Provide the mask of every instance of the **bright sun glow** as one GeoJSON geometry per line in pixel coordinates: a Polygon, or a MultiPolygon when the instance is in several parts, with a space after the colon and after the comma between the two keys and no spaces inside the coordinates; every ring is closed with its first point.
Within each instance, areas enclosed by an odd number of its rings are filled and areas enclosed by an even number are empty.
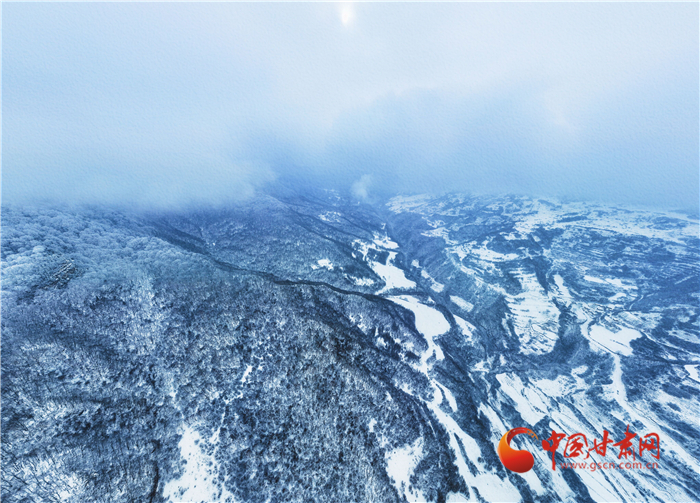
{"type": "Polygon", "coordinates": [[[350,25],[354,19],[354,13],[351,5],[343,5],[341,9],[341,21],[344,26],[350,25]]]}

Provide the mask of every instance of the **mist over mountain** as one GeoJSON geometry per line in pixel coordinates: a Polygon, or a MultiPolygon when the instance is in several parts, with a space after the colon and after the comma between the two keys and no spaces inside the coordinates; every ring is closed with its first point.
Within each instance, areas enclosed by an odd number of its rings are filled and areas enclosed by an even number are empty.
{"type": "Polygon", "coordinates": [[[700,198],[698,3],[281,3],[15,3],[3,6],[3,201],[24,204],[38,201],[93,203],[168,209],[227,204],[266,190],[271,181],[347,191],[364,176],[371,176],[370,192],[386,198],[396,194],[452,191],[494,195],[505,193],[697,211],[700,198]]]}

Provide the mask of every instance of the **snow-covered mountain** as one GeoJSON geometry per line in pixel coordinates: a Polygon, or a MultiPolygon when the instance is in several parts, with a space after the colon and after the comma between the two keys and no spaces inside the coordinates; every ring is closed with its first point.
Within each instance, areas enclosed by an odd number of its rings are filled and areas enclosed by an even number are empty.
{"type": "Polygon", "coordinates": [[[700,493],[699,403],[700,389],[700,245],[697,219],[686,215],[512,197],[428,196],[396,197],[384,205],[356,204],[330,192],[313,196],[264,196],[227,210],[137,216],[105,210],[3,209],[2,223],[2,501],[361,501],[694,501],[700,493]],[[629,424],[638,469],[564,467],[564,462],[629,462],[611,442],[605,456],[565,457],[565,438],[553,459],[540,443],[554,432],[586,435],[589,448],[608,431],[614,443],[623,439],[629,424]],[[521,426],[534,430],[538,440],[516,437],[515,444],[535,455],[535,468],[524,474],[510,472],[500,461],[495,448],[506,431],[521,426]],[[660,457],[639,450],[638,439],[654,432],[660,440],[660,457]]]}

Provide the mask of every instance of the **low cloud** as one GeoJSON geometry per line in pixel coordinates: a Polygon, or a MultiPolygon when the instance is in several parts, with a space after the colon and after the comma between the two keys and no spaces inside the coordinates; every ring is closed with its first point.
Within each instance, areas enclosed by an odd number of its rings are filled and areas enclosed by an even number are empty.
{"type": "Polygon", "coordinates": [[[384,4],[206,3],[15,3],[3,6],[3,202],[83,202],[162,207],[221,204],[256,194],[274,180],[344,189],[362,200],[398,192],[459,191],[478,193],[516,193],[632,204],[697,208],[700,197],[697,3],[384,4]]]}
{"type": "Polygon", "coordinates": [[[372,180],[372,176],[367,174],[360,176],[360,179],[353,183],[351,191],[354,196],[359,199],[363,201],[367,201],[369,197],[369,188],[371,184],[372,180]]]}

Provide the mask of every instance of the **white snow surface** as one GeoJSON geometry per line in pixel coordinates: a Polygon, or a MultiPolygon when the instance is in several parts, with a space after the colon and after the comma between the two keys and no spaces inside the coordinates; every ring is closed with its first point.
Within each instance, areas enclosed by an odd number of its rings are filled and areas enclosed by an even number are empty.
{"type": "Polygon", "coordinates": [[[537,423],[548,414],[548,404],[544,402],[541,396],[530,388],[525,386],[517,374],[508,374],[503,373],[495,375],[501,386],[501,391],[515,403],[515,407],[520,413],[522,417],[528,424],[533,425],[537,423]]]}
{"type": "Polygon", "coordinates": [[[390,253],[386,265],[378,262],[371,261],[369,262],[370,266],[385,282],[385,288],[378,293],[382,293],[396,288],[407,289],[412,289],[416,287],[416,284],[412,281],[406,278],[404,271],[393,265],[392,263],[397,253],[390,253]]]}
{"type": "Polygon", "coordinates": [[[439,227],[441,228],[436,228],[430,231],[426,231],[421,233],[422,236],[431,237],[442,238],[447,245],[455,245],[458,243],[449,239],[449,231],[443,227],[439,227]]]}
{"type": "Polygon", "coordinates": [[[431,285],[431,289],[438,293],[442,292],[444,289],[444,285],[434,280],[427,271],[423,270],[421,270],[421,276],[429,281],[431,285]]]}
{"type": "Polygon", "coordinates": [[[407,295],[396,296],[388,297],[388,299],[414,312],[416,328],[426,337],[431,339],[445,333],[450,330],[450,325],[441,312],[429,306],[422,303],[415,297],[407,295]]]}
{"type": "MultiPolygon", "coordinates": [[[[601,284],[608,284],[613,286],[617,288],[628,290],[632,290],[636,289],[636,285],[625,284],[621,279],[617,278],[600,278],[588,275],[584,275],[583,279],[590,282],[601,284]]],[[[616,294],[619,295],[620,293],[616,294]]]]}
{"type": "Polygon", "coordinates": [[[371,286],[374,284],[374,280],[373,280],[369,278],[357,278],[353,276],[347,276],[347,278],[353,282],[356,286],[371,286]]]}
{"type": "MultiPolygon", "coordinates": [[[[624,235],[643,236],[685,245],[684,239],[697,238],[700,234],[700,228],[696,219],[671,211],[654,211],[630,208],[621,209],[603,205],[579,202],[563,203],[553,200],[541,200],[523,198],[520,203],[521,207],[511,216],[516,220],[515,231],[505,238],[510,240],[527,238],[538,226],[552,229],[581,228],[612,232],[624,235]],[[669,226],[656,224],[657,217],[665,217],[675,220],[675,225],[669,226]],[[585,217],[578,220],[561,221],[566,217],[577,214],[585,217]]],[[[412,212],[424,215],[449,215],[456,216],[460,214],[460,208],[454,206],[448,210],[444,206],[462,202],[458,196],[448,201],[426,195],[418,196],[398,196],[391,199],[387,205],[394,213],[412,212]]]]}
{"type": "Polygon", "coordinates": [[[333,222],[335,223],[340,222],[341,214],[337,212],[329,211],[328,211],[318,216],[320,219],[326,222],[333,222]]]}
{"type": "MultiPolygon", "coordinates": [[[[214,456],[204,453],[201,446],[206,440],[202,439],[198,431],[192,426],[186,426],[181,440],[178,445],[182,456],[186,461],[185,471],[180,479],[170,481],[164,485],[163,496],[172,503],[189,502],[214,502],[233,501],[233,495],[224,487],[218,487],[217,482],[219,465],[214,456]]],[[[218,443],[218,429],[207,443],[214,444],[218,443]]]]}
{"type": "Polygon", "coordinates": [[[426,500],[422,493],[417,489],[412,487],[410,483],[410,478],[423,455],[423,437],[418,437],[413,444],[404,446],[385,453],[385,457],[387,464],[387,473],[392,480],[399,494],[403,494],[409,502],[425,502],[426,500]]]}
{"type": "Polygon", "coordinates": [[[450,330],[450,325],[441,313],[433,308],[421,303],[415,297],[403,295],[403,296],[388,297],[388,299],[412,311],[415,316],[415,324],[418,331],[422,333],[428,344],[428,348],[421,356],[420,364],[415,368],[428,376],[429,366],[428,361],[433,354],[436,360],[441,360],[445,358],[442,349],[434,342],[434,338],[450,330]]]}
{"type": "Polygon", "coordinates": [[[434,397],[432,402],[426,404],[449,433],[449,442],[456,458],[456,465],[459,473],[467,486],[477,488],[482,497],[489,501],[517,501],[521,499],[518,491],[509,480],[500,478],[496,473],[486,469],[480,460],[482,453],[478,443],[470,436],[463,431],[452,417],[444,412],[439,406],[443,399],[442,386],[433,379],[430,380],[434,391],[434,397]],[[460,448],[461,443],[470,461],[477,469],[477,475],[472,474],[460,448]]]}
{"type": "Polygon", "coordinates": [[[446,501],[448,503],[466,503],[470,501],[466,496],[461,493],[457,492],[450,492],[447,494],[446,501]]]}
{"type": "Polygon", "coordinates": [[[374,244],[382,248],[394,249],[398,249],[398,244],[393,241],[386,235],[382,235],[374,234],[374,244]]]}
{"type": "Polygon", "coordinates": [[[311,266],[314,270],[319,268],[319,267],[328,269],[329,270],[333,270],[334,266],[329,259],[319,259],[317,263],[319,265],[313,265],[311,266]]]}
{"type": "Polygon", "coordinates": [[[614,332],[600,325],[594,325],[589,328],[589,337],[599,346],[610,352],[628,356],[632,355],[633,350],[629,343],[633,340],[642,337],[641,333],[635,330],[628,328],[621,328],[618,332],[614,332]]]}
{"type": "MultiPolygon", "coordinates": [[[[444,358],[441,349],[433,342],[434,338],[448,331],[450,327],[448,322],[440,312],[431,307],[421,303],[415,297],[407,296],[396,296],[389,299],[413,311],[416,316],[416,327],[426,338],[430,348],[422,355],[420,369],[429,379],[433,388],[433,400],[425,403],[449,433],[450,446],[455,454],[458,472],[468,486],[478,488],[481,495],[489,501],[514,501],[519,500],[519,494],[516,488],[507,480],[502,480],[495,472],[485,469],[480,461],[481,451],[476,441],[462,430],[454,419],[440,408],[443,398],[447,399],[449,406],[454,413],[458,410],[458,405],[452,393],[435,379],[430,377],[429,367],[427,360],[434,353],[437,360],[444,358]],[[468,454],[469,460],[478,470],[477,475],[472,474],[460,448],[460,443],[468,454]]],[[[404,492],[409,501],[415,501],[415,493],[409,491],[410,495],[404,492]]],[[[405,384],[400,387],[407,393],[412,394],[405,384]]]]}
{"type": "Polygon", "coordinates": [[[567,287],[564,284],[563,278],[559,275],[554,275],[554,280],[558,290],[559,290],[560,297],[566,301],[571,302],[572,298],[571,294],[567,287]]]}
{"type": "Polygon", "coordinates": [[[368,424],[368,428],[371,433],[375,432],[374,431],[374,427],[376,426],[377,422],[373,417],[368,424]]]}
{"type": "Polygon", "coordinates": [[[482,243],[481,246],[477,246],[477,242],[473,242],[468,245],[465,245],[464,250],[477,258],[478,260],[492,262],[498,262],[509,261],[517,259],[518,255],[514,253],[504,254],[492,250],[487,247],[487,242],[482,243]]]}
{"type": "Polygon", "coordinates": [[[700,376],[698,372],[698,364],[694,365],[690,364],[692,365],[685,365],[684,367],[689,374],[689,377],[694,380],[698,382],[700,382],[700,376]]]}
{"type": "Polygon", "coordinates": [[[397,252],[390,252],[385,265],[375,261],[367,259],[367,254],[370,249],[378,250],[377,246],[381,246],[385,248],[398,248],[397,244],[389,240],[386,236],[381,240],[376,236],[373,245],[359,240],[353,242],[354,247],[361,253],[368,264],[373,271],[382,278],[386,286],[377,293],[381,294],[396,288],[407,289],[415,289],[416,283],[406,278],[403,270],[392,264],[396,256],[397,252]]]}
{"type": "MultiPolygon", "coordinates": [[[[663,419],[645,412],[628,400],[623,378],[622,359],[633,354],[631,341],[643,336],[653,337],[652,330],[657,325],[659,313],[633,313],[620,311],[620,302],[631,301],[638,287],[628,280],[610,277],[600,269],[582,269],[578,272],[593,286],[607,286],[610,305],[589,304],[557,273],[552,278],[554,285],[545,293],[530,270],[520,270],[517,275],[523,289],[519,295],[510,295],[497,285],[492,286],[485,274],[498,275],[496,262],[524,258],[522,252],[503,254],[490,249],[487,241],[450,246],[449,230],[455,228],[438,220],[436,215],[460,215],[455,199],[419,197],[395,198],[388,205],[393,212],[412,212],[422,215],[431,227],[424,235],[443,239],[447,245],[445,250],[455,269],[470,276],[476,287],[488,287],[503,294],[508,302],[516,332],[530,351],[543,352],[556,341],[559,313],[552,301],[553,297],[569,305],[581,325],[581,333],[591,341],[591,347],[611,355],[613,362],[611,384],[605,385],[603,399],[609,404],[610,414],[623,423],[644,424],[637,431],[659,431],[663,419]]],[[[487,404],[480,405],[479,409],[492,425],[492,431],[506,431],[501,404],[511,401],[526,423],[533,425],[548,415],[550,427],[559,431],[585,433],[590,440],[610,428],[609,415],[599,413],[600,406],[587,395],[590,385],[587,365],[581,365],[554,379],[526,379],[510,373],[497,374],[501,391],[487,404]]],[[[698,237],[698,221],[680,214],[618,209],[586,203],[561,203],[531,200],[518,203],[516,211],[510,213],[516,222],[515,229],[506,239],[539,239],[531,234],[536,228],[593,231],[606,235],[618,234],[649,237],[681,245],[672,253],[682,253],[688,237],[698,237]],[[669,225],[660,216],[677,219],[669,225]]],[[[509,495],[508,480],[491,480],[481,474],[487,471],[478,460],[478,446],[472,451],[469,439],[440,404],[447,397],[446,388],[431,377],[434,393],[432,402],[426,403],[447,430],[459,472],[469,487],[476,487],[486,501],[520,501],[518,492],[509,495]],[[478,477],[473,476],[459,448],[457,441],[463,441],[467,456],[476,468],[478,477]]],[[[683,489],[664,487],[657,478],[631,472],[576,470],[595,501],[642,501],[652,497],[664,501],[689,500],[689,495],[683,489]]],[[[564,502],[576,499],[563,476],[563,469],[547,470],[548,477],[539,480],[535,469],[521,476],[535,495],[541,495],[553,489],[564,502]]],[[[663,436],[664,454],[670,462],[686,463],[692,456],[671,437],[663,436]]],[[[681,378],[700,382],[699,367],[695,362],[685,365],[681,378]]],[[[537,466],[551,466],[551,457],[542,449],[533,449],[537,466]]],[[[495,361],[482,361],[473,367],[474,374],[489,371],[495,361]]],[[[678,337],[695,342],[696,336],[679,331],[678,337]]],[[[458,500],[475,498],[451,493],[449,497],[458,500]]],[[[691,473],[700,473],[700,466],[690,462],[691,473]]],[[[455,321],[463,332],[465,320],[456,317],[455,321]]],[[[662,404],[671,399],[662,395],[656,398],[662,404]]]]}
{"type": "Polygon", "coordinates": [[[244,374],[241,379],[240,383],[245,383],[247,379],[248,376],[253,369],[253,367],[252,365],[248,365],[246,370],[245,370],[244,374]]]}
{"type": "MultiPolygon", "coordinates": [[[[596,406],[590,403],[586,393],[589,385],[579,376],[587,371],[586,365],[572,369],[571,376],[560,376],[553,380],[542,379],[525,383],[514,374],[500,374],[496,376],[501,386],[501,391],[515,402],[515,407],[526,422],[532,425],[547,415],[551,418],[550,425],[552,429],[567,432],[582,432],[590,438],[599,438],[600,433],[609,426],[604,417],[596,417],[594,413],[586,416],[586,411],[596,411],[596,406]],[[561,401],[560,397],[566,397],[566,401],[561,401]],[[581,421],[584,416],[588,422],[581,421]]],[[[685,500],[682,490],[671,493],[651,479],[636,477],[630,479],[620,472],[604,471],[577,470],[595,501],[620,501],[620,493],[628,496],[630,501],[645,501],[644,493],[653,494],[659,499],[668,501],[685,500]]],[[[614,367],[611,377],[612,383],[604,386],[605,393],[612,406],[612,415],[624,423],[644,423],[644,431],[657,431],[660,425],[651,418],[644,416],[628,401],[625,387],[622,381],[622,372],[619,355],[613,354],[614,367]]],[[[671,438],[664,437],[663,443],[671,459],[688,459],[689,454],[671,438]]],[[[482,404],[479,408],[497,431],[506,431],[497,413],[489,413],[487,406],[482,404]]],[[[564,491],[570,491],[562,478],[562,473],[559,469],[551,474],[554,485],[564,491]]],[[[549,465],[551,461],[541,449],[531,450],[537,459],[536,464],[549,465]]],[[[538,492],[532,480],[525,478],[535,472],[528,472],[524,477],[533,491],[538,492]]],[[[490,404],[498,410],[503,400],[498,399],[490,404]]],[[[575,499],[571,496],[561,496],[566,501],[575,499]]],[[[700,472],[698,466],[691,466],[695,472],[700,472]]]]}
{"type": "Polygon", "coordinates": [[[468,312],[471,312],[474,307],[470,302],[468,302],[460,297],[456,296],[450,296],[450,300],[455,304],[464,310],[468,312]]]}
{"type": "Polygon", "coordinates": [[[519,268],[514,273],[524,291],[516,296],[506,295],[507,302],[512,314],[514,329],[520,340],[520,351],[525,354],[542,354],[550,352],[553,348],[558,338],[558,320],[559,312],[538,281],[534,273],[519,268]]]}
{"type": "Polygon", "coordinates": [[[453,412],[457,412],[458,408],[456,400],[453,394],[445,387],[436,381],[436,385],[439,386],[444,396],[447,400],[453,412]]]}
{"type": "Polygon", "coordinates": [[[473,338],[472,335],[477,328],[462,318],[456,315],[454,315],[455,320],[460,328],[465,337],[468,342],[473,342],[473,338]]]}

